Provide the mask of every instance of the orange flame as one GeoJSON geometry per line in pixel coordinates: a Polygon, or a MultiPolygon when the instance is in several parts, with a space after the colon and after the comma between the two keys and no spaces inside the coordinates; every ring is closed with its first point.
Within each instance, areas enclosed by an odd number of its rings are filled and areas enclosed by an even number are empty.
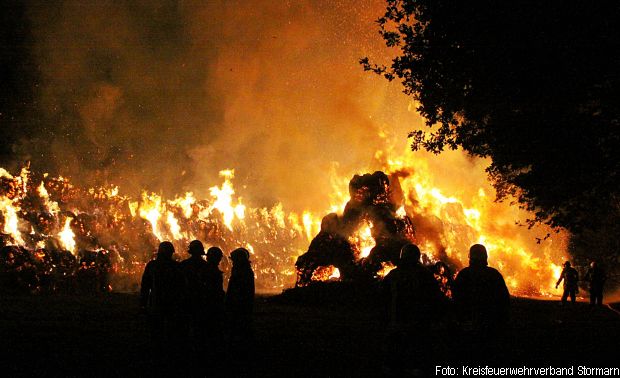
{"type": "Polygon", "coordinates": [[[449,151],[436,158],[425,152],[399,154],[398,158],[390,159],[391,152],[382,153],[385,171],[389,173],[400,173],[400,183],[404,196],[404,208],[408,214],[420,214],[415,218],[429,224],[419,224],[417,235],[421,249],[434,261],[444,254],[466,266],[469,246],[476,243],[485,245],[489,253],[489,264],[500,269],[514,293],[526,293],[549,294],[553,289],[552,284],[557,272],[553,266],[566,249],[567,233],[561,232],[539,244],[535,236],[554,232],[542,224],[530,230],[517,224],[524,221],[530,214],[506,202],[498,203],[489,198],[488,194],[495,191],[483,175],[477,176],[471,172],[483,172],[488,161],[480,159],[470,160],[461,151],[449,151]]]}
{"type": "MultiPolygon", "coordinates": [[[[348,199],[348,183],[353,174],[382,170],[391,176],[392,188],[400,187],[403,194],[396,213],[398,217],[411,216],[416,230],[416,242],[431,261],[447,259],[460,266],[467,266],[467,252],[471,244],[482,243],[488,248],[490,265],[500,269],[513,293],[552,295],[566,252],[566,233],[556,234],[538,244],[535,238],[551,231],[542,225],[529,230],[514,223],[526,219],[528,214],[513,205],[492,201],[494,190],[483,173],[488,161],[469,158],[460,151],[447,152],[438,157],[428,153],[395,152],[395,148],[387,148],[376,153],[378,161],[358,172],[340,172],[336,163],[330,171],[331,192],[324,211],[289,211],[282,202],[270,208],[252,208],[237,197],[233,186],[234,170],[221,170],[222,184],[209,188],[210,198],[198,201],[192,192],[168,201],[159,194],[143,192],[138,201],[121,196],[119,187],[88,191],[93,198],[112,198],[115,205],[106,210],[115,222],[122,222],[123,216],[140,217],[149,222],[153,236],[160,240],[182,241],[199,237],[233,248],[244,245],[251,251],[257,274],[257,283],[273,288],[291,287],[294,282],[294,261],[304,252],[309,242],[320,231],[321,216],[333,211],[341,213],[348,199]],[[216,236],[200,234],[199,222],[213,228],[216,236]]],[[[0,179],[11,181],[11,190],[0,196],[3,232],[11,237],[15,243],[33,248],[44,246],[45,235],[39,235],[22,213],[22,200],[28,193],[29,168],[24,168],[17,177],[0,168],[0,179]]],[[[32,194],[40,197],[45,208],[64,229],[50,231],[50,235],[57,235],[65,248],[75,253],[78,249],[70,218],[62,215],[67,205],[54,196],[53,181],[66,186],[66,179],[58,178],[51,180],[45,176],[47,181],[39,185],[32,194]]],[[[375,243],[372,237],[373,225],[364,222],[350,239],[359,252],[359,258],[367,257],[375,243]]],[[[316,273],[317,279],[334,279],[338,273],[333,268],[316,273]]],[[[384,276],[393,266],[385,263],[377,276],[384,276]]]]}
{"type": "Polygon", "coordinates": [[[65,221],[63,229],[58,235],[63,246],[67,250],[71,252],[75,255],[77,251],[76,246],[75,238],[75,234],[71,228],[71,222],[73,218],[67,217],[65,221]]]}
{"type": "Polygon", "coordinates": [[[225,180],[221,187],[214,186],[209,189],[212,196],[215,200],[209,210],[210,214],[215,208],[223,215],[224,224],[229,228],[227,229],[232,230],[232,223],[235,217],[235,216],[242,221],[245,217],[245,207],[241,202],[241,198],[237,199],[237,204],[233,206],[233,196],[235,192],[232,185],[231,179],[234,178],[234,169],[230,169],[228,170],[223,170],[219,172],[220,176],[225,180]]]}

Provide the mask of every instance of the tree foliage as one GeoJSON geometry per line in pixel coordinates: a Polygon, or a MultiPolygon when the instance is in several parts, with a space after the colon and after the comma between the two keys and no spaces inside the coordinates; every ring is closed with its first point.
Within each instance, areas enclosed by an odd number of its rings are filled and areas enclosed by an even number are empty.
{"type": "Polygon", "coordinates": [[[389,66],[376,65],[365,58],[361,60],[364,68],[382,75],[389,80],[401,80],[406,94],[413,96],[419,105],[417,110],[426,118],[428,129],[410,132],[413,150],[421,148],[437,153],[444,149],[461,147],[473,156],[490,157],[492,161],[488,171],[501,199],[513,194],[521,205],[536,214],[533,222],[543,222],[575,231],[600,228],[600,221],[612,212],[618,220],[619,159],[620,135],[619,128],[620,4],[609,2],[396,0],[387,0],[386,13],[378,20],[379,30],[388,47],[398,48],[398,53],[389,66]]]}

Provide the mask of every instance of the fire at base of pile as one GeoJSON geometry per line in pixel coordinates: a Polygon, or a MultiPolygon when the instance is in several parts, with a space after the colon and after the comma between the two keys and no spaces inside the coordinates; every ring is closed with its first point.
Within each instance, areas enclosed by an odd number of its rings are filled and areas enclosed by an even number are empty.
{"type": "Polygon", "coordinates": [[[322,219],[320,231],[311,242],[307,252],[300,256],[296,261],[297,277],[296,287],[305,286],[314,281],[322,281],[337,277],[344,281],[367,280],[383,276],[397,264],[401,247],[408,243],[415,243],[415,234],[413,224],[409,217],[399,210],[404,198],[397,179],[391,185],[386,173],[378,171],[372,174],[355,175],[349,183],[350,198],[341,216],[332,212],[322,219]]]}
{"type": "Polygon", "coordinates": [[[95,251],[82,250],[77,257],[70,252],[62,249],[40,248],[32,251],[22,247],[9,245],[0,248],[0,292],[19,293],[37,292],[48,293],[77,293],[88,294],[109,292],[112,288],[110,284],[110,275],[113,271],[112,262],[109,251],[103,249],[95,251]]]}

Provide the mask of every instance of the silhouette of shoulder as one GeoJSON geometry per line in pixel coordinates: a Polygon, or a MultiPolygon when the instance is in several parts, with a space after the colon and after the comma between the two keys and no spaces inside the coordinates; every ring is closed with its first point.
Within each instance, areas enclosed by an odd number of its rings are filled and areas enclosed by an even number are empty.
{"type": "Polygon", "coordinates": [[[456,276],[456,280],[473,279],[482,280],[501,281],[503,284],[504,280],[502,274],[497,270],[491,267],[486,266],[484,267],[476,267],[478,268],[467,267],[463,268],[456,276]]]}
{"type": "Polygon", "coordinates": [[[170,259],[156,259],[150,261],[145,267],[141,284],[141,305],[153,308],[171,308],[175,306],[177,302],[177,298],[182,286],[182,278],[179,268],[179,263],[170,259]]]}
{"type": "Polygon", "coordinates": [[[389,272],[384,281],[385,288],[390,290],[399,297],[406,298],[410,298],[407,300],[421,300],[425,301],[434,296],[439,290],[438,285],[431,271],[419,264],[418,265],[403,267],[398,267],[389,272]]]}
{"type": "Polygon", "coordinates": [[[201,258],[197,259],[193,258],[189,258],[179,263],[182,268],[186,269],[190,267],[194,267],[197,266],[199,267],[204,266],[208,263],[201,258]]]}
{"type": "Polygon", "coordinates": [[[453,293],[454,299],[458,302],[464,301],[471,304],[493,302],[499,301],[505,304],[509,299],[510,296],[502,274],[494,268],[485,266],[483,267],[467,267],[463,269],[458,273],[453,286],[453,293]]]}

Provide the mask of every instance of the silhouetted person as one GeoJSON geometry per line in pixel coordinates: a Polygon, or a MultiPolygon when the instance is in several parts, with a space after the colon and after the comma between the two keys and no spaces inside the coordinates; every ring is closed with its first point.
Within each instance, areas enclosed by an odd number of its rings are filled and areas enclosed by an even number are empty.
{"type": "Polygon", "coordinates": [[[191,256],[180,264],[185,280],[186,289],[185,300],[185,306],[189,323],[189,340],[196,358],[208,360],[193,367],[197,370],[220,363],[222,358],[223,338],[222,322],[223,316],[223,301],[224,297],[222,273],[218,267],[223,254],[219,248],[212,247],[207,255],[207,261],[203,259],[205,252],[203,244],[198,239],[190,242],[188,252],[191,256]]]}
{"type": "Polygon", "coordinates": [[[416,245],[408,244],[401,248],[400,257],[396,268],[389,272],[382,283],[385,298],[389,300],[389,319],[390,323],[387,344],[387,356],[386,364],[390,374],[400,375],[406,372],[425,368],[432,345],[430,338],[433,320],[437,318],[438,312],[442,297],[439,287],[431,271],[420,264],[420,250],[416,245]]]}
{"type": "Polygon", "coordinates": [[[462,342],[465,350],[479,355],[472,354],[466,357],[476,358],[491,356],[487,354],[494,349],[505,328],[509,316],[510,295],[502,275],[495,269],[488,266],[486,248],[480,244],[475,244],[469,249],[469,266],[461,270],[457,275],[452,286],[452,295],[456,309],[456,315],[463,332],[462,342]]]}
{"type": "Polygon", "coordinates": [[[562,305],[566,303],[568,296],[570,296],[572,304],[574,304],[576,300],[576,294],[578,290],[578,282],[579,278],[578,273],[575,269],[571,267],[571,263],[567,260],[564,264],[564,267],[558,280],[556,283],[556,289],[563,280],[563,292],[561,300],[562,305]]]}
{"type": "Polygon", "coordinates": [[[239,370],[237,371],[238,375],[247,375],[251,371],[250,360],[253,337],[253,308],[255,291],[254,278],[254,273],[251,267],[249,256],[249,252],[244,248],[238,248],[231,252],[230,257],[233,264],[226,295],[226,308],[230,321],[231,350],[232,362],[239,370]]]}
{"type": "Polygon", "coordinates": [[[603,292],[604,286],[606,279],[606,274],[602,267],[599,266],[596,261],[592,261],[586,275],[585,279],[589,282],[590,288],[590,304],[591,306],[603,304],[603,292]]]}
{"type": "Polygon", "coordinates": [[[141,297],[140,301],[141,309],[147,313],[156,361],[165,365],[171,350],[179,350],[179,334],[180,308],[182,303],[183,289],[183,277],[180,272],[178,263],[172,259],[174,248],[170,242],[162,242],[159,246],[156,259],[147,263],[143,275],[141,285],[141,297]]]}
{"type": "Polygon", "coordinates": [[[207,288],[208,317],[209,331],[210,337],[216,342],[223,342],[223,330],[224,308],[225,293],[223,287],[223,272],[218,268],[224,254],[219,247],[210,247],[207,252],[206,256],[207,260],[207,274],[206,278],[207,288]]]}

